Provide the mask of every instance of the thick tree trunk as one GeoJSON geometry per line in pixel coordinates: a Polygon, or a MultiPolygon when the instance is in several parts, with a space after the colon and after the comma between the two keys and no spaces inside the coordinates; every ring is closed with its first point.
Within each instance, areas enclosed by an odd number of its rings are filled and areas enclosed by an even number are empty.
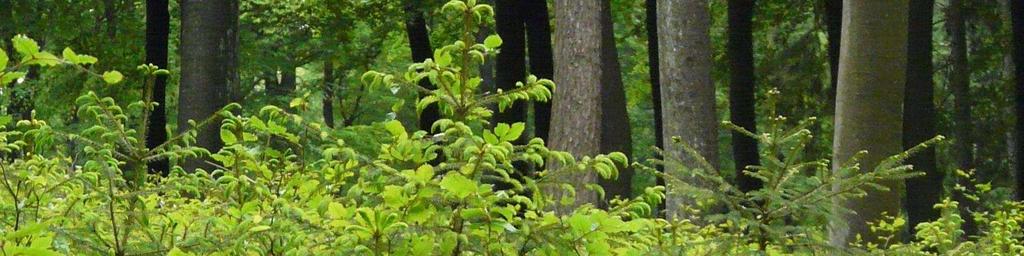
{"type": "MultiPolygon", "coordinates": [[[[552,119],[550,148],[554,150],[567,151],[577,157],[597,155],[600,151],[601,127],[601,102],[600,80],[603,72],[600,53],[601,49],[601,0],[555,0],[556,21],[555,36],[555,82],[559,85],[554,94],[553,115],[560,117],[552,119]]],[[[598,203],[598,195],[583,186],[597,182],[595,173],[587,172],[586,174],[569,177],[556,177],[557,180],[568,182],[574,185],[576,190],[576,204],[598,203]]],[[[556,199],[562,195],[561,189],[556,187],[548,191],[556,199]]],[[[556,207],[559,213],[569,213],[572,208],[556,207]]]]}
{"type": "MultiPolygon", "coordinates": [[[[712,55],[709,33],[710,22],[709,5],[708,0],[658,0],[658,34],[660,62],[661,92],[664,127],[663,134],[668,159],[680,159],[685,166],[698,169],[698,160],[685,153],[680,144],[672,142],[672,137],[677,136],[684,142],[691,146],[709,162],[717,166],[718,160],[718,125],[715,103],[715,87],[711,79],[712,55]]],[[[674,192],[675,185],[670,182],[667,189],[666,214],[669,218],[687,217],[680,210],[684,204],[693,204],[684,196],[674,192]]],[[[668,167],[667,174],[682,179],[687,179],[679,175],[679,171],[668,167]]]]}
{"type": "MultiPolygon", "coordinates": [[[[950,0],[946,12],[946,26],[950,41],[950,63],[951,69],[949,75],[950,79],[949,84],[954,96],[954,133],[955,137],[954,150],[958,164],[957,168],[966,171],[974,169],[973,143],[970,86],[970,69],[967,57],[966,30],[964,13],[965,3],[959,0],[950,0]]],[[[971,216],[970,212],[977,208],[976,203],[967,198],[964,193],[973,191],[973,185],[968,178],[958,177],[958,183],[965,187],[967,191],[955,191],[954,196],[960,203],[961,214],[964,218],[963,229],[966,237],[977,233],[976,223],[971,216]]]]}
{"type": "MultiPolygon", "coordinates": [[[[730,67],[730,116],[731,122],[756,134],[756,113],[755,82],[752,29],[752,19],[755,0],[728,0],[728,21],[729,27],[727,48],[730,67]]],[[[742,172],[748,166],[759,165],[759,157],[758,144],[755,138],[749,137],[737,132],[732,132],[732,147],[736,168],[736,184],[743,192],[755,190],[761,187],[761,181],[742,172]]]]}
{"type": "MultiPolygon", "coordinates": [[[[904,100],[903,143],[904,148],[910,148],[936,136],[936,111],[934,103],[934,93],[932,47],[932,19],[934,7],[934,0],[910,0],[909,6],[906,81],[904,100]]],[[[924,172],[925,176],[914,178],[907,180],[907,196],[906,200],[908,217],[908,227],[912,230],[917,224],[934,220],[939,217],[940,212],[933,207],[942,198],[944,173],[937,169],[935,152],[934,147],[930,147],[911,157],[907,163],[913,165],[916,171],[924,172]]]]}
{"type": "MultiPolygon", "coordinates": [[[[170,23],[168,0],[146,0],[146,41],[145,46],[146,56],[146,63],[152,64],[164,69],[168,69],[168,46],[170,23]]],[[[166,108],[166,92],[167,76],[157,76],[155,78],[152,95],[152,100],[156,105],[150,114],[146,138],[147,147],[154,148],[166,142],[168,138],[166,108]]],[[[147,163],[150,173],[165,175],[169,174],[169,162],[165,159],[147,163]]]]}
{"type": "MultiPolygon", "coordinates": [[[[210,116],[227,104],[229,100],[238,97],[233,93],[239,81],[237,72],[238,38],[238,2],[234,0],[213,1],[191,0],[182,0],[181,5],[181,82],[179,92],[178,131],[189,130],[188,120],[202,120],[210,116]]],[[[219,137],[219,125],[215,123],[199,129],[195,144],[214,152],[219,151],[223,144],[219,137]]],[[[184,164],[185,171],[199,168],[211,169],[214,167],[204,163],[203,159],[189,159],[184,164]]]]}
{"type": "Polygon", "coordinates": [[[843,0],[824,0],[827,38],[828,44],[827,49],[830,68],[830,76],[831,82],[828,89],[828,111],[827,115],[834,116],[838,75],[840,52],[843,8],[843,0]]]}
{"type": "MultiPolygon", "coordinates": [[[[902,151],[902,105],[905,82],[907,26],[897,24],[908,24],[908,0],[888,0],[884,1],[845,1],[843,8],[843,24],[838,79],[835,132],[833,148],[834,154],[833,163],[844,163],[861,150],[868,151],[860,160],[861,171],[872,171],[880,161],[902,151]]],[[[879,184],[889,187],[889,191],[868,190],[868,194],[861,198],[835,199],[835,203],[857,213],[837,216],[830,227],[830,240],[832,245],[845,248],[858,234],[870,242],[878,242],[877,236],[870,232],[868,222],[881,220],[882,214],[896,215],[901,212],[901,196],[904,189],[902,181],[887,181],[879,184]]]]}
{"type": "Polygon", "coordinates": [[[1017,199],[1020,200],[1024,199],[1024,143],[1020,142],[1024,137],[1024,2],[1020,1],[1010,1],[1010,8],[1012,28],[1012,51],[1014,66],[1016,96],[1015,103],[1017,117],[1015,125],[1016,134],[1014,137],[1018,140],[1015,144],[1016,168],[1016,176],[1017,180],[1016,185],[1017,199]]]}
{"type": "MultiPolygon", "coordinates": [[[[406,0],[404,8],[406,15],[405,27],[407,31],[407,35],[410,45],[412,61],[417,62],[422,62],[429,58],[432,58],[433,54],[426,22],[423,12],[417,3],[420,2],[415,0],[406,0]]],[[[423,110],[419,117],[419,129],[429,131],[434,122],[441,118],[439,111],[435,103],[423,110]]],[[[420,81],[420,86],[430,89],[436,88],[426,79],[420,81]]]]}
{"type": "MultiPolygon", "coordinates": [[[[526,76],[526,49],[524,19],[522,5],[519,0],[497,0],[495,8],[496,33],[504,40],[496,59],[496,88],[504,91],[508,91],[516,88],[516,83],[524,81],[526,76]]],[[[526,104],[517,103],[495,114],[494,123],[505,123],[509,124],[526,121],[527,112],[526,104]]]]}
{"type": "Polygon", "coordinates": [[[334,68],[332,60],[325,60],[323,70],[323,86],[322,113],[324,122],[328,127],[333,128],[335,127],[334,110],[335,87],[334,86],[334,68]]]}
{"type": "MultiPolygon", "coordinates": [[[[554,68],[553,65],[553,56],[550,19],[546,0],[523,0],[523,13],[525,21],[527,40],[529,70],[531,74],[543,79],[553,79],[554,68]]],[[[542,139],[548,141],[549,137],[551,118],[551,100],[547,102],[534,102],[534,136],[542,139]]]]}
{"type": "MultiPolygon", "coordinates": [[[[601,3],[601,65],[602,69],[601,76],[601,138],[600,149],[601,153],[621,152],[632,158],[632,143],[630,122],[626,106],[626,100],[621,71],[615,40],[610,1],[606,0],[601,3]]],[[[601,179],[600,183],[604,189],[608,199],[616,197],[628,198],[631,196],[633,171],[629,166],[625,166],[619,171],[618,179],[612,180],[601,179]]]]}

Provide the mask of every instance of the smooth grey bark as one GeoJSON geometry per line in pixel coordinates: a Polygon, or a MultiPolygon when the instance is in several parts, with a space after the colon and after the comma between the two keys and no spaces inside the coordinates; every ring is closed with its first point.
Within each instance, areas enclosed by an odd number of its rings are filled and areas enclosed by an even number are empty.
{"type": "MultiPolygon", "coordinates": [[[[558,86],[553,97],[553,115],[559,118],[552,118],[550,147],[555,150],[566,151],[577,157],[597,155],[600,150],[601,129],[600,88],[602,74],[601,59],[601,30],[600,21],[601,0],[555,0],[555,15],[556,19],[554,57],[555,55],[555,81],[558,86]]],[[[576,190],[576,205],[591,203],[596,205],[598,201],[597,194],[584,188],[584,185],[597,182],[597,175],[591,171],[585,174],[571,177],[557,177],[556,180],[568,182],[574,185],[576,190]]],[[[561,188],[551,188],[548,192],[556,199],[562,195],[561,188]]],[[[569,207],[556,207],[557,212],[564,213],[571,211],[569,207]]]]}
{"type": "MultiPolygon", "coordinates": [[[[232,93],[238,86],[239,79],[237,70],[238,46],[238,0],[205,1],[201,0],[181,0],[181,43],[179,48],[181,56],[181,80],[179,88],[178,121],[178,131],[189,130],[188,120],[202,121],[219,110],[236,96],[232,93]]],[[[217,152],[223,144],[219,136],[219,126],[215,123],[199,129],[195,145],[204,147],[212,152],[217,152]]],[[[189,171],[198,168],[210,169],[214,167],[205,163],[201,159],[188,159],[182,166],[189,171]]]]}
{"type": "MultiPolygon", "coordinates": [[[[872,171],[882,159],[902,152],[902,107],[905,81],[907,26],[893,24],[908,24],[908,0],[888,0],[883,1],[845,1],[843,7],[842,31],[838,78],[834,142],[833,147],[834,156],[833,163],[844,163],[859,151],[865,150],[869,152],[861,158],[859,163],[862,171],[872,171]]],[[[889,187],[889,191],[869,190],[863,198],[833,199],[837,207],[844,207],[855,212],[836,216],[829,227],[830,241],[833,246],[845,247],[859,235],[871,242],[878,242],[878,236],[871,234],[867,221],[879,221],[883,214],[896,215],[901,212],[901,196],[904,189],[902,181],[886,181],[879,184],[889,187]]]]}
{"type": "MultiPolygon", "coordinates": [[[[715,103],[715,88],[711,78],[712,60],[712,51],[709,34],[710,20],[708,0],[659,0],[657,4],[660,76],[661,90],[664,144],[666,148],[667,159],[681,159],[683,165],[694,168],[699,167],[698,160],[685,153],[681,145],[672,141],[677,136],[684,142],[692,146],[709,162],[717,166],[718,158],[718,125],[715,103]]],[[[683,195],[674,194],[674,181],[667,180],[666,217],[686,217],[680,210],[682,205],[693,203],[684,199],[683,195]]],[[[678,169],[668,165],[665,170],[668,175],[683,179],[678,169]]]]}

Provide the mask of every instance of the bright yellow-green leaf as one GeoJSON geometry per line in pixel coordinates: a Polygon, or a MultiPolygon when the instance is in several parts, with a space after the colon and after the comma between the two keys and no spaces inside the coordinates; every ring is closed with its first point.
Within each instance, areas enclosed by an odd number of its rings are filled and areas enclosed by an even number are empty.
{"type": "Polygon", "coordinates": [[[451,172],[443,178],[440,184],[441,188],[452,193],[459,198],[464,198],[476,192],[477,191],[477,187],[475,182],[456,172],[451,172]]]}
{"type": "Polygon", "coordinates": [[[503,43],[503,40],[497,35],[489,35],[484,41],[484,45],[489,48],[496,48],[500,47],[503,43]]]}
{"type": "Polygon", "coordinates": [[[99,60],[93,56],[76,54],[73,50],[69,48],[65,48],[62,54],[65,60],[74,64],[82,65],[89,64],[93,64],[99,60]]]}
{"type": "Polygon", "coordinates": [[[0,72],[3,72],[4,69],[6,69],[9,58],[6,52],[6,51],[1,48],[0,49],[0,72]]]}
{"type": "Polygon", "coordinates": [[[104,81],[108,84],[116,84],[120,82],[123,78],[123,75],[118,71],[108,71],[104,73],[103,73],[102,77],[104,81]]]}
{"type": "Polygon", "coordinates": [[[32,56],[39,52],[40,48],[38,44],[33,40],[23,35],[17,35],[12,39],[12,43],[16,51],[23,56],[32,56]]]}

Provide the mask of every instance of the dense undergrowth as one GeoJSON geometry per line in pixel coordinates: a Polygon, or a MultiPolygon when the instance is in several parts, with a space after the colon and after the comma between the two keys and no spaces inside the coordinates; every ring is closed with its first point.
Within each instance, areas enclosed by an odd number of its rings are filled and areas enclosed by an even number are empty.
{"type": "MultiPolygon", "coordinates": [[[[78,119],[89,128],[73,132],[55,129],[40,120],[5,121],[0,136],[0,231],[2,255],[739,255],[756,254],[779,255],[883,254],[891,255],[1024,255],[1024,204],[1001,200],[974,214],[983,231],[976,237],[963,237],[957,202],[947,200],[935,206],[943,211],[941,219],[916,226],[904,242],[899,235],[909,229],[898,216],[874,224],[880,243],[858,243],[841,248],[828,245],[826,225],[843,209],[833,209],[832,198],[858,196],[882,188],[876,182],[918,175],[900,162],[914,151],[938,142],[939,138],[892,158],[870,171],[853,164],[840,165],[835,175],[828,160],[803,159],[813,119],[785,128],[783,118],[774,118],[765,134],[752,134],[730,124],[724,125],[760,140],[764,165],[748,169],[746,173],[763,181],[763,189],[743,193],[711,165],[683,166],[677,160],[635,162],[618,153],[582,157],[547,148],[541,139],[515,144],[524,134],[525,124],[489,124],[492,108],[548,100],[555,85],[552,81],[531,77],[513,91],[483,92],[475,69],[502,44],[495,35],[479,43],[470,41],[480,24],[487,24],[493,13],[489,6],[456,0],[443,7],[448,15],[464,22],[464,39],[436,50],[434,58],[411,66],[405,73],[367,72],[362,81],[376,90],[414,90],[426,96],[415,104],[419,110],[436,103],[445,115],[430,131],[416,131],[394,121],[329,130],[296,114],[309,106],[302,97],[292,101],[288,109],[268,105],[254,113],[241,113],[239,105],[230,105],[210,118],[190,124],[194,127],[219,124],[224,147],[215,152],[193,146],[195,130],[183,131],[159,147],[146,148],[144,137],[152,88],[140,88],[147,99],[126,105],[92,92],[77,98],[78,119]],[[666,195],[664,187],[650,187],[634,198],[610,198],[598,206],[586,204],[558,214],[552,209],[574,204],[573,194],[584,189],[602,191],[598,184],[574,185],[561,178],[591,172],[611,180],[625,167],[653,173],[659,164],[669,171],[665,178],[673,190],[666,195]],[[205,158],[214,169],[189,171],[177,167],[167,176],[147,174],[146,164],[166,158],[176,162],[186,158],[205,158]],[[658,218],[657,207],[666,196],[691,197],[690,215],[670,219],[658,218]],[[418,87],[421,79],[429,79],[438,89],[418,87]]],[[[59,57],[43,51],[27,37],[13,39],[19,61],[13,61],[0,49],[0,78],[5,85],[22,79],[28,66],[67,66],[116,86],[123,77],[118,71],[99,72],[89,68],[97,59],[67,50],[59,57]]],[[[149,81],[168,72],[145,64],[132,77],[149,81]]],[[[982,183],[975,198],[994,192],[982,183]]]]}

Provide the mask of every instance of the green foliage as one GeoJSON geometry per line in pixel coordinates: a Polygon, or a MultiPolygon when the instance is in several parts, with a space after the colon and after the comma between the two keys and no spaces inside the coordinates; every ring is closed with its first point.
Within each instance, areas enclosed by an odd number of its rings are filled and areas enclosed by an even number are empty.
{"type": "MultiPolygon", "coordinates": [[[[971,216],[983,223],[981,237],[959,238],[961,218],[955,202],[947,201],[935,206],[945,212],[939,220],[919,225],[912,243],[858,244],[846,251],[827,246],[823,224],[836,213],[829,202],[836,197],[853,197],[881,187],[876,182],[917,175],[900,162],[919,147],[893,157],[874,170],[862,172],[857,165],[843,164],[834,175],[827,160],[806,160],[803,155],[811,136],[812,118],[794,127],[773,112],[768,128],[759,135],[725,124],[762,142],[762,164],[744,172],[765,182],[764,189],[741,193],[711,164],[681,169],[699,182],[670,181],[683,188],[670,196],[692,196],[694,211],[708,213],[685,219],[655,218],[655,206],[665,200],[664,186],[646,187],[634,198],[611,199],[606,208],[588,204],[560,214],[552,209],[572,203],[575,189],[553,177],[594,173],[606,179],[616,178],[620,167],[631,164],[621,153],[576,158],[567,153],[548,149],[540,138],[516,143],[527,131],[525,123],[489,125],[493,109],[549,99],[555,83],[531,76],[510,91],[483,90],[477,67],[493,55],[503,42],[493,35],[477,43],[475,35],[494,13],[489,6],[458,0],[445,4],[443,13],[461,22],[460,40],[437,49],[432,59],[410,65],[403,74],[369,71],[359,78],[368,93],[408,90],[426,95],[415,103],[417,110],[436,103],[446,116],[427,131],[417,131],[394,119],[330,130],[302,113],[312,107],[310,93],[301,93],[285,107],[269,105],[247,113],[234,103],[204,120],[196,120],[162,145],[146,148],[144,136],[152,103],[153,78],[170,72],[150,65],[139,66],[139,73],[88,70],[99,61],[66,48],[59,57],[45,52],[27,37],[15,37],[15,53],[0,52],[0,74],[6,85],[22,79],[28,66],[48,67],[65,66],[144,96],[125,105],[100,91],[83,93],[74,101],[83,130],[62,129],[40,119],[0,123],[0,249],[6,255],[589,255],[815,255],[841,252],[910,255],[1012,255],[1022,253],[1024,207],[1018,202],[994,203],[971,216]],[[176,168],[166,177],[146,173],[146,164],[161,159],[181,160],[187,158],[206,158],[214,168],[194,171],[176,168]],[[220,124],[219,138],[226,144],[217,153],[193,146],[199,126],[220,124]],[[515,161],[530,162],[535,170],[516,169],[515,161]],[[421,79],[429,79],[438,89],[419,87],[421,79]],[[142,88],[126,87],[131,82],[142,84],[142,88]],[[567,191],[557,197],[551,190],[567,191]]],[[[877,222],[879,236],[891,237],[905,228],[901,217],[877,222]]],[[[654,170],[640,163],[632,163],[637,169],[654,170]]],[[[992,192],[981,183],[976,191],[992,192]]],[[[600,186],[591,183],[585,187],[600,191],[600,186]]],[[[655,164],[679,165],[675,160],[655,164]]]]}

